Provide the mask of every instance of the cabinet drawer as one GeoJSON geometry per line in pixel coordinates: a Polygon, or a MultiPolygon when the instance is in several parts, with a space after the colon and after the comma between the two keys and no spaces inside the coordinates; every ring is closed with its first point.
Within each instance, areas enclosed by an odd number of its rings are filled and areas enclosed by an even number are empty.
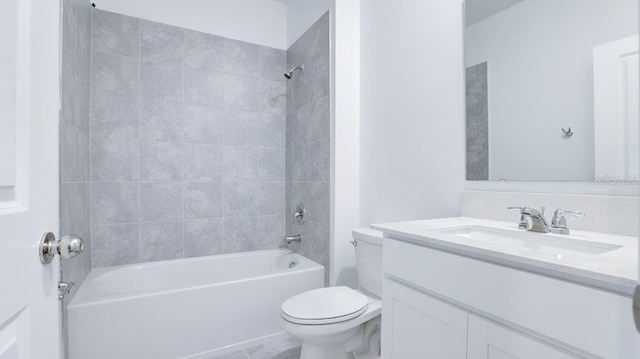
{"type": "Polygon", "coordinates": [[[631,298],[568,282],[460,256],[385,237],[383,249],[384,275],[408,283],[469,310],[500,322],[507,322],[510,326],[530,331],[559,346],[605,358],[636,358],[640,342],[640,337],[635,330],[631,313],[631,298]]]}
{"type": "Polygon", "coordinates": [[[496,324],[474,315],[469,315],[468,326],[468,336],[467,359],[575,359],[580,357],[566,353],[556,348],[535,340],[522,334],[496,324]]]}

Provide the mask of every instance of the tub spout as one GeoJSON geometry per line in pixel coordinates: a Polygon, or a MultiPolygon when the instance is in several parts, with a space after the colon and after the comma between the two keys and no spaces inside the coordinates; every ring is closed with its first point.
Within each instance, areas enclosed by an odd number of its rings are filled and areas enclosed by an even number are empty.
{"type": "Polygon", "coordinates": [[[285,240],[286,245],[289,245],[293,243],[297,243],[302,242],[303,238],[302,234],[296,234],[298,235],[291,236],[287,236],[285,240]]]}

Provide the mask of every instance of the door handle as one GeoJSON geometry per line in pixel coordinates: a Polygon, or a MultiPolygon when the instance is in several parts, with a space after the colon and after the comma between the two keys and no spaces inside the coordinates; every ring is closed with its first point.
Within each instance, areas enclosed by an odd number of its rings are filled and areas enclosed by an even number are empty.
{"type": "Polygon", "coordinates": [[[39,253],[40,259],[43,264],[47,264],[52,262],[56,254],[57,254],[64,258],[74,258],[84,251],[84,244],[81,238],[75,234],[63,236],[58,242],[52,232],[47,232],[42,237],[39,244],[39,253]]]}

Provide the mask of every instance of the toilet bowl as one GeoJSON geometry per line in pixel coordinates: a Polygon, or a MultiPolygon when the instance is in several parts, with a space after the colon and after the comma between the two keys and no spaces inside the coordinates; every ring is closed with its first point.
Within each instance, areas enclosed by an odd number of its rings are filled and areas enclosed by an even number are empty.
{"type": "Polygon", "coordinates": [[[344,286],[323,288],[305,292],[288,299],[281,305],[281,327],[292,336],[302,341],[301,359],[378,359],[380,354],[380,329],[382,265],[382,236],[380,232],[368,229],[359,229],[353,231],[355,249],[360,289],[356,290],[344,286]]]}

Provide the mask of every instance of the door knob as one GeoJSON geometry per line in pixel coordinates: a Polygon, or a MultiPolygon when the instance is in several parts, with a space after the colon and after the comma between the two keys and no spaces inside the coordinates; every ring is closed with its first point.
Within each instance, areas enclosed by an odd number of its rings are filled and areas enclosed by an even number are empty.
{"type": "Polygon", "coordinates": [[[42,237],[39,246],[39,253],[40,259],[43,264],[47,264],[52,262],[56,254],[57,254],[65,258],[72,258],[77,256],[84,251],[84,244],[80,237],[76,235],[68,235],[64,236],[58,241],[52,232],[47,232],[42,237]]]}

